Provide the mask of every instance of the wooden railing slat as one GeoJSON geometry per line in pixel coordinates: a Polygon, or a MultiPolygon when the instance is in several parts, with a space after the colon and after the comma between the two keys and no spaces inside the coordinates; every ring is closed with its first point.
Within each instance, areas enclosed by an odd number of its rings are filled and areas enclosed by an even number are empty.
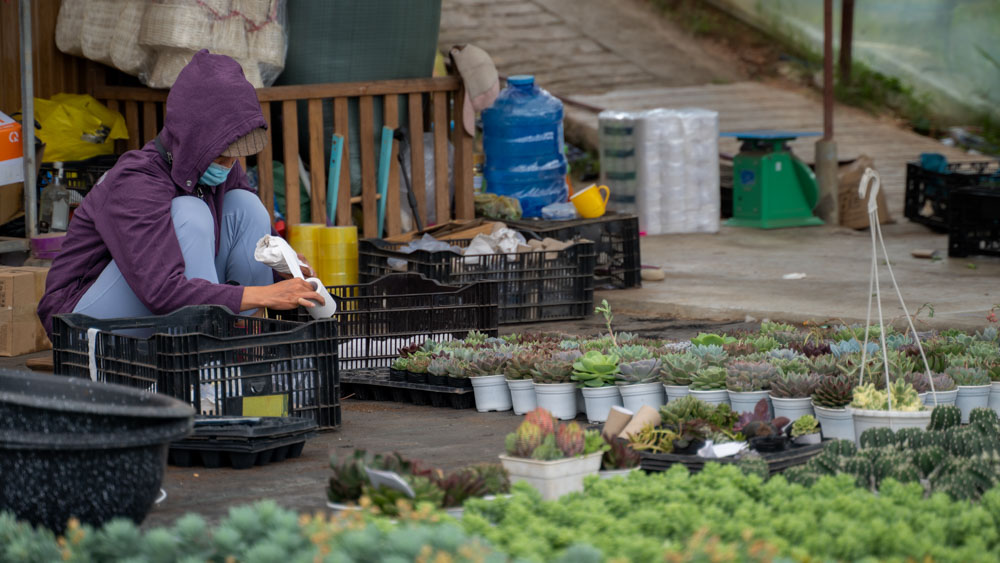
{"type": "Polygon", "coordinates": [[[473,138],[464,129],[462,116],[465,93],[464,87],[460,87],[454,96],[452,107],[452,120],[455,125],[452,134],[452,141],[454,148],[454,159],[453,172],[455,188],[455,219],[473,219],[475,215],[474,206],[472,158],[473,144],[473,138]]]}
{"type": "MultiPolygon", "coordinates": [[[[391,236],[401,233],[400,206],[400,171],[398,160],[399,142],[393,139],[390,161],[385,217],[385,233],[379,233],[383,236],[391,236]]],[[[396,130],[399,124],[398,96],[394,94],[384,96],[384,122],[386,126],[396,130]]]]}
{"type": "Polygon", "coordinates": [[[423,103],[421,93],[410,93],[408,97],[409,125],[410,167],[410,176],[411,188],[415,195],[421,224],[426,225],[427,214],[426,201],[424,148],[423,103]]]}
{"type": "Polygon", "coordinates": [[[273,151],[271,121],[271,104],[268,102],[263,102],[261,107],[264,118],[268,126],[267,131],[267,143],[257,157],[259,177],[259,181],[258,194],[268,211],[273,223],[274,213],[273,165],[273,151]]]}
{"type": "Polygon", "coordinates": [[[309,99],[308,104],[309,149],[310,159],[309,165],[311,185],[311,222],[326,224],[326,174],[325,170],[323,128],[322,99],[309,99]]]}
{"type": "Polygon", "coordinates": [[[142,144],[140,139],[139,126],[139,114],[137,102],[128,99],[125,103],[125,115],[126,125],[129,137],[127,144],[129,150],[134,150],[140,148],[142,144]]]}
{"type": "Polygon", "coordinates": [[[152,140],[157,135],[158,131],[156,120],[156,110],[157,110],[155,102],[143,102],[143,107],[142,128],[143,132],[142,145],[152,140]]]}
{"type": "Polygon", "coordinates": [[[299,184],[298,145],[298,129],[296,105],[295,100],[284,100],[282,104],[282,118],[284,157],[285,187],[285,216],[287,224],[296,225],[301,223],[299,184]]]}
{"type": "Polygon", "coordinates": [[[434,92],[433,97],[433,122],[435,186],[435,197],[436,223],[444,223],[450,215],[450,204],[448,176],[448,144],[447,94],[443,92],[434,92]]]}
{"type": "Polygon", "coordinates": [[[362,96],[359,103],[361,162],[363,225],[364,237],[375,237],[377,229],[377,219],[376,180],[377,172],[374,155],[376,138],[374,131],[373,96],[362,96]]]}
{"type": "Polygon", "coordinates": [[[349,143],[349,123],[348,100],[344,98],[337,98],[333,101],[334,109],[334,132],[342,138],[342,145],[340,179],[338,185],[338,200],[336,204],[336,226],[348,226],[353,224],[350,207],[351,191],[349,143]]]}

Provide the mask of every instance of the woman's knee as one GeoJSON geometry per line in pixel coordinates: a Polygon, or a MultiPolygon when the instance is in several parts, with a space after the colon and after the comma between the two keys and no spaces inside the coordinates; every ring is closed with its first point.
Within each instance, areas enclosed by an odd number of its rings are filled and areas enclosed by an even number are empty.
{"type": "Polygon", "coordinates": [[[269,213],[257,195],[249,191],[240,189],[233,189],[226,193],[223,204],[223,213],[227,215],[234,214],[243,222],[259,230],[269,230],[271,225],[269,213]]]}
{"type": "Polygon", "coordinates": [[[171,215],[174,228],[179,240],[187,237],[191,237],[201,241],[210,240],[214,248],[215,232],[214,220],[207,204],[199,198],[192,196],[181,196],[173,199],[171,203],[171,215]]]}

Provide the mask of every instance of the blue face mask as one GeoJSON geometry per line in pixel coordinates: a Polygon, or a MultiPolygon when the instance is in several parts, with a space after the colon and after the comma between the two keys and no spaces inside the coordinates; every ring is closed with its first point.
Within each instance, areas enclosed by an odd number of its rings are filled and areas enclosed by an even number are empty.
{"type": "Polygon", "coordinates": [[[212,162],[201,177],[199,181],[202,184],[210,186],[215,186],[219,185],[225,181],[232,168],[224,167],[214,162],[212,162]]]}

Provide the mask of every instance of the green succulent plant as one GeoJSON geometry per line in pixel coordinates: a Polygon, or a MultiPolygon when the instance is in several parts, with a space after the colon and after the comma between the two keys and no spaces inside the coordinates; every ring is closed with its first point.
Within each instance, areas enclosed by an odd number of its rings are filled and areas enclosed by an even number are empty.
{"type": "Polygon", "coordinates": [[[705,365],[700,358],[692,354],[682,353],[665,355],[661,358],[663,377],[662,375],[662,382],[668,385],[683,386],[689,385],[694,374],[705,365]]]}
{"type": "Polygon", "coordinates": [[[820,376],[813,374],[792,372],[783,375],[772,380],[770,393],[772,397],[781,398],[800,398],[811,397],[820,380],[820,376]]]}
{"type": "Polygon", "coordinates": [[[614,384],[615,376],[619,371],[619,358],[613,354],[606,355],[596,351],[589,351],[573,363],[572,379],[578,382],[581,387],[600,387],[614,384]]]}
{"type": "Polygon", "coordinates": [[[699,358],[705,365],[709,366],[724,367],[728,359],[728,354],[721,345],[694,345],[690,347],[689,352],[699,358]]]}
{"type": "Polygon", "coordinates": [[[978,386],[989,385],[991,381],[988,373],[983,368],[967,367],[955,365],[947,368],[944,373],[952,378],[958,386],[978,386]]]}
{"type": "Polygon", "coordinates": [[[543,360],[542,356],[537,353],[523,351],[513,355],[506,363],[502,369],[506,379],[515,380],[528,379],[532,377],[532,371],[538,363],[543,360]]]}
{"type": "Polygon", "coordinates": [[[530,371],[532,379],[537,383],[544,384],[569,383],[573,380],[571,378],[573,371],[573,367],[572,362],[558,359],[549,359],[536,363],[530,371]]]}
{"type": "Polygon", "coordinates": [[[777,368],[766,362],[731,361],[727,367],[726,388],[731,391],[740,392],[760,391],[770,389],[771,382],[778,374],[777,368]]]}
{"type": "Polygon", "coordinates": [[[661,364],[659,359],[645,359],[631,362],[624,362],[619,365],[620,372],[616,376],[617,383],[628,384],[635,384],[648,383],[657,381],[661,373],[661,364]]]}
{"type": "Polygon", "coordinates": [[[794,421],[792,425],[791,434],[792,437],[797,437],[810,434],[813,434],[819,431],[819,422],[811,415],[803,415],[794,421]]]}
{"type": "Polygon", "coordinates": [[[853,391],[856,381],[855,379],[844,375],[837,376],[821,376],[812,394],[812,401],[815,406],[830,408],[842,408],[850,404],[853,399],[853,391]]]}
{"type": "Polygon", "coordinates": [[[641,345],[622,345],[615,350],[615,354],[619,357],[621,362],[625,363],[629,363],[641,360],[652,358],[653,356],[652,352],[645,346],[641,345]]]}
{"type": "Polygon", "coordinates": [[[691,378],[690,389],[694,391],[699,391],[722,390],[726,389],[726,383],[727,373],[725,368],[716,366],[709,366],[701,369],[691,378]]]}
{"type": "Polygon", "coordinates": [[[724,346],[728,344],[736,343],[737,339],[728,335],[722,335],[711,333],[699,333],[697,337],[691,339],[690,341],[693,345],[700,346],[707,346],[711,345],[724,346]]]}
{"type": "Polygon", "coordinates": [[[874,384],[864,384],[855,388],[851,406],[856,408],[870,410],[889,410],[889,401],[891,392],[892,411],[911,412],[923,410],[923,404],[913,386],[899,378],[886,390],[878,390],[874,384]]]}

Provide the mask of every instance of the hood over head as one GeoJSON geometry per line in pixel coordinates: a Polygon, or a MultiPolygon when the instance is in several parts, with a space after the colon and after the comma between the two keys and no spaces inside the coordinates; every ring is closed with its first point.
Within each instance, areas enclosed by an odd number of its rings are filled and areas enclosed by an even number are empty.
{"type": "Polygon", "coordinates": [[[163,129],[160,134],[164,147],[172,155],[171,177],[178,186],[188,191],[192,190],[211,162],[218,157],[235,141],[257,128],[267,128],[254,87],[246,79],[240,65],[228,56],[212,54],[205,50],[200,50],[179,74],[167,97],[163,129]]]}

